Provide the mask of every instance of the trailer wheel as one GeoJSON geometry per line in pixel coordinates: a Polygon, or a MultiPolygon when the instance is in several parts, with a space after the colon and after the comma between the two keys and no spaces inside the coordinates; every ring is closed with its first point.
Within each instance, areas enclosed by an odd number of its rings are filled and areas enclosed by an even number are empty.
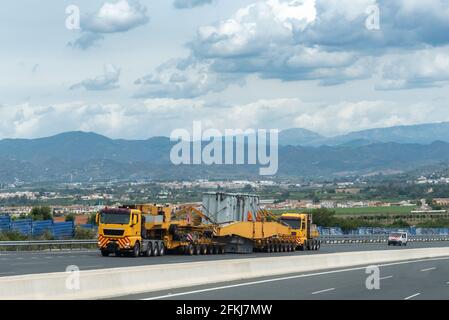
{"type": "Polygon", "coordinates": [[[139,257],[140,253],[140,246],[139,242],[136,242],[133,249],[132,256],[135,257],[139,257]]]}
{"type": "Polygon", "coordinates": [[[191,244],[189,244],[189,245],[185,247],[185,253],[188,255],[194,255],[195,251],[194,246],[191,244]]]}
{"type": "Polygon", "coordinates": [[[317,244],[317,250],[320,250],[321,246],[321,241],[319,240],[317,244]]]}
{"type": "Polygon", "coordinates": [[[200,253],[200,249],[199,245],[194,245],[194,255],[199,255],[200,253]]]}
{"type": "Polygon", "coordinates": [[[161,242],[159,248],[159,256],[164,256],[165,254],[165,248],[164,243],[161,242]]]}
{"type": "Polygon", "coordinates": [[[211,254],[212,255],[214,254],[214,250],[213,245],[207,245],[207,254],[211,254]]]}
{"type": "Polygon", "coordinates": [[[225,246],[220,246],[219,251],[220,254],[225,254],[225,246]]]}
{"type": "Polygon", "coordinates": [[[206,245],[201,245],[200,248],[200,254],[203,255],[207,255],[208,252],[207,247],[206,245]]]}
{"type": "Polygon", "coordinates": [[[109,251],[105,250],[101,250],[101,255],[104,257],[108,257],[110,253],[109,251]]]}

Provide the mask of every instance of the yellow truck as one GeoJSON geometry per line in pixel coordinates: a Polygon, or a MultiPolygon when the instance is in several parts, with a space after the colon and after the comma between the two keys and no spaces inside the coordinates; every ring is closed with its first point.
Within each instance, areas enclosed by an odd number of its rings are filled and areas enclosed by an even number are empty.
{"type": "Polygon", "coordinates": [[[98,213],[96,218],[98,225],[98,245],[104,257],[114,253],[117,257],[123,254],[137,257],[141,255],[150,256],[162,256],[168,251],[189,254],[221,254],[225,252],[225,245],[213,239],[214,228],[212,224],[207,225],[202,222],[208,218],[198,210],[192,208],[175,210],[174,206],[150,204],[122,206],[118,208],[105,208],[98,213]]]}
{"type": "Polygon", "coordinates": [[[195,255],[201,254],[250,253],[254,251],[273,252],[285,252],[298,250],[319,250],[321,244],[318,239],[319,235],[312,221],[310,214],[285,213],[279,219],[266,210],[259,210],[249,221],[234,221],[226,223],[216,223],[200,210],[190,206],[177,209],[167,205],[143,204],[102,209],[97,215],[98,231],[98,245],[103,257],[114,253],[117,257],[123,254],[137,257],[141,255],[150,256],[162,256],[168,251],[180,254],[195,255]]]}

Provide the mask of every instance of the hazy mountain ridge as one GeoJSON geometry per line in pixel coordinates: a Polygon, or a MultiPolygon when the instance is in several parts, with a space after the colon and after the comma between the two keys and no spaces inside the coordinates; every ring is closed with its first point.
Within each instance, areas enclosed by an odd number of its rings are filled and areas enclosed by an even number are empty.
{"type": "MultiPolygon", "coordinates": [[[[171,147],[175,144],[167,138],[160,137],[143,140],[114,140],[94,133],[70,132],[51,137],[27,140],[21,139],[8,139],[0,141],[0,182],[13,182],[17,180],[33,182],[40,181],[107,181],[115,179],[185,179],[208,178],[259,178],[259,166],[239,165],[217,165],[213,166],[199,165],[172,165],[169,158],[171,147]]],[[[310,146],[279,146],[279,166],[278,177],[324,177],[373,174],[377,173],[404,172],[427,166],[449,164],[449,142],[435,141],[429,144],[386,142],[375,142],[363,139],[355,139],[337,146],[323,145],[318,147],[310,146]]],[[[316,136],[309,132],[303,131],[306,136],[316,136]]]]}
{"type": "Polygon", "coordinates": [[[288,139],[283,136],[282,131],[280,134],[280,145],[298,145],[313,146],[328,145],[333,146],[345,144],[360,144],[383,143],[391,142],[402,143],[408,143],[429,144],[435,141],[442,141],[449,142],[449,122],[436,123],[402,126],[398,126],[383,128],[377,128],[359,131],[350,132],[350,133],[333,137],[325,137],[319,136],[313,139],[313,132],[307,129],[310,139],[303,139],[303,129],[288,129],[288,139]]]}

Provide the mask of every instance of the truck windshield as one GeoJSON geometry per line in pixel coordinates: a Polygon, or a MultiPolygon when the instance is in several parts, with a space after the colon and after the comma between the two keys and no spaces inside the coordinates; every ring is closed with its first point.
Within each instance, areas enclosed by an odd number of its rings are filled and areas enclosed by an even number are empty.
{"type": "Polygon", "coordinates": [[[100,215],[100,222],[104,224],[129,224],[130,220],[130,214],[128,213],[112,213],[102,212],[100,215]]]}
{"type": "Polygon", "coordinates": [[[288,219],[285,218],[281,219],[281,221],[287,224],[293,229],[300,229],[300,224],[301,220],[299,219],[288,219]]]}

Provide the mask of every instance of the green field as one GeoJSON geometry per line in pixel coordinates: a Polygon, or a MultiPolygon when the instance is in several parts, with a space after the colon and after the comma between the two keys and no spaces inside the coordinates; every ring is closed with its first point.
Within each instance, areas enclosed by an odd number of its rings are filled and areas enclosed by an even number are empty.
{"type": "MultiPolygon", "coordinates": [[[[406,214],[411,212],[411,211],[416,209],[416,206],[405,207],[399,206],[392,206],[388,207],[377,207],[355,208],[335,208],[329,210],[335,211],[337,215],[359,215],[380,214],[406,214]]],[[[272,210],[274,214],[280,214],[288,212],[292,213],[299,212],[307,212],[312,210],[299,209],[294,210],[272,210]]]]}
{"type": "Polygon", "coordinates": [[[355,208],[338,208],[332,209],[339,215],[354,215],[375,214],[406,214],[416,209],[416,206],[408,206],[410,207],[402,206],[392,206],[388,207],[377,207],[355,208]]]}

